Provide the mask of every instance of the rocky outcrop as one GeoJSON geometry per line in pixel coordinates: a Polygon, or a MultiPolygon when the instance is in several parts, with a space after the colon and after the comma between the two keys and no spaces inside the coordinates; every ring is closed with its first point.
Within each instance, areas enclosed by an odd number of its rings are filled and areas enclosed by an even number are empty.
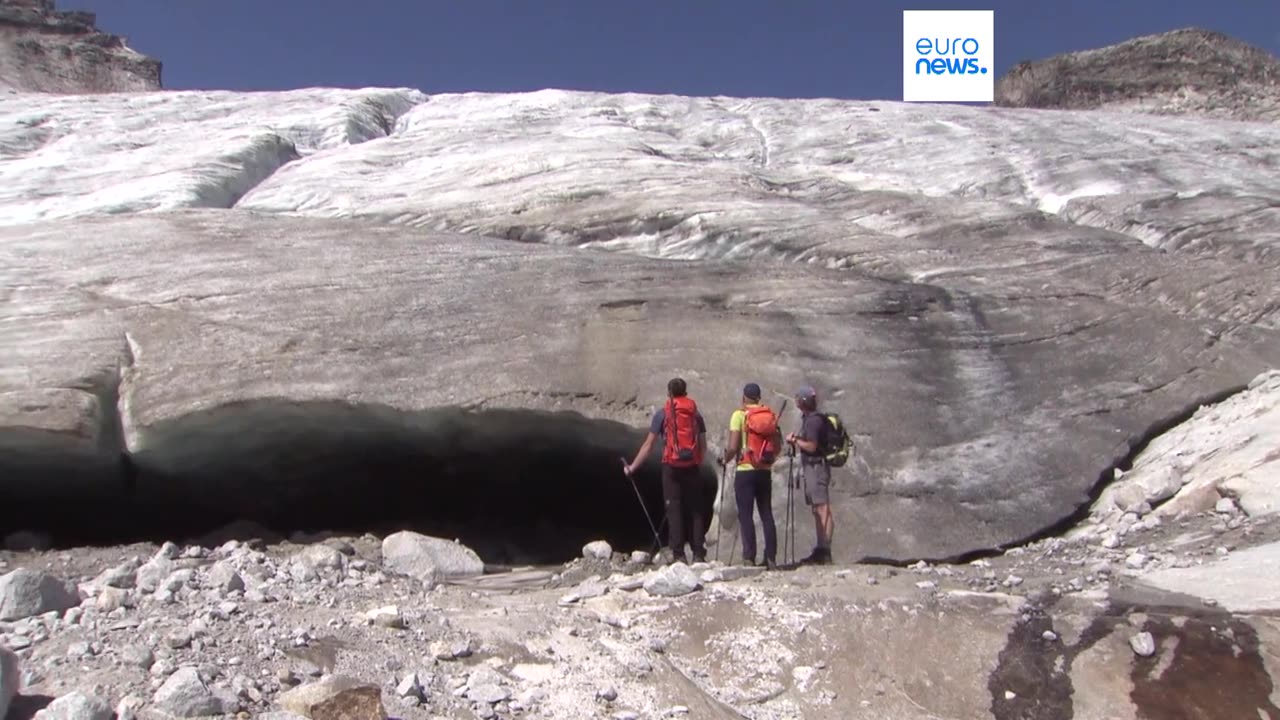
{"type": "Polygon", "coordinates": [[[57,11],[53,0],[0,0],[0,92],[83,93],[128,92],[157,90],[161,88],[161,62],[129,48],[124,38],[97,30],[95,13],[79,11],[57,11]]]}
{"type": "Polygon", "coordinates": [[[1188,114],[1247,121],[1280,121],[1280,60],[1263,50],[1216,32],[1195,28],[1189,28],[1135,38],[1116,45],[1019,63],[995,83],[995,104],[1008,107],[1117,110],[1161,114],[1188,114]]]}

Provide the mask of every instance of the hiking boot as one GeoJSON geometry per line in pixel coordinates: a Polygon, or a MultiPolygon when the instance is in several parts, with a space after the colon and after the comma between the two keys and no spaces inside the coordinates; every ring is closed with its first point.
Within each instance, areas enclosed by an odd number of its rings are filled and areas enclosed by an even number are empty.
{"type": "Polygon", "coordinates": [[[772,559],[766,559],[762,562],[755,565],[758,567],[763,567],[767,571],[776,570],[776,562],[772,559]]]}
{"type": "Polygon", "coordinates": [[[827,548],[816,547],[810,555],[800,560],[800,564],[827,565],[832,563],[831,551],[827,548]]]}

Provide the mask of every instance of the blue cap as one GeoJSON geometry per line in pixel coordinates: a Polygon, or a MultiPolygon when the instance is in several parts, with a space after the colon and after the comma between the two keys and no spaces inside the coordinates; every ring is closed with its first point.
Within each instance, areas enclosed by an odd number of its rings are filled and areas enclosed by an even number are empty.
{"type": "Polygon", "coordinates": [[[795,396],[797,400],[803,400],[816,399],[817,395],[817,391],[811,386],[805,386],[797,391],[795,396]]]}
{"type": "Polygon", "coordinates": [[[754,383],[745,384],[743,391],[743,396],[749,399],[755,400],[759,400],[761,396],[761,390],[758,384],[754,383]]]}

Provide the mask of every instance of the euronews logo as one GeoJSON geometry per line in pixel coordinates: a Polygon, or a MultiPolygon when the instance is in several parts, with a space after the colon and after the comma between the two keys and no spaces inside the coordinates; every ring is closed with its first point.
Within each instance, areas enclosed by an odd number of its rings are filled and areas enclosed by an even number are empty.
{"type": "Polygon", "coordinates": [[[994,11],[912,11],[903,11],[904,55],[903,78],[903,100],[910,102],[992,102],[994,93],[994,51],[993,47],[994,11]]]}
{"type": "Polygon", "coordinates": [[[916,43],[916,50],[919,56],[915,66],[915,74],[949,75],[968,74],[988,74],[988,67],[979,65],[977,56],[981,43],[975,38],[919,38],[916,43]]]}

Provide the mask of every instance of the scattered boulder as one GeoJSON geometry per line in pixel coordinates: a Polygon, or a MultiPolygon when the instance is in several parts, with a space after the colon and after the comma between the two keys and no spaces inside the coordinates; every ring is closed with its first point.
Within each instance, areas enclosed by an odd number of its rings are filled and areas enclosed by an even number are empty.
{"type": "Polygon", "coordinates": [[[596,560],[607,561],[612,558],[613,550],[611,546],[608,542],[602,540],[598,540],[586,544],[582,550],[583,557],[590,560],[596,560]]]}
{"type": "Polygon", "coordinates": [[[6,716],[9,705],[20,689],[21,683],[20,667],[17,655],[10,649],[0,646],[0,720],[6,716]]]}
{"type": "Polygon", "coordinates": [[[1126,560],[1126,564],[1129,568],[1136,569],[1141,569],[1148,563],[1149,558],[1145,553],[1135,552],[1127,556],[1126,560]]]}
{"type": "Polygon", "coordinates": [[[108,614],[122,607],[129,607],[133,605],[133,599],[129,591],[114,587],[107,587],[102,589],[94,600],[94,604],[97,609],[104,614],[108,614]]]}
{"type": "Polygon", "coordinates": [[[1134,653],[1140,656],[1149,657],[1155,653],[1156,647],[1154,639],[1151,633],[1145,631],[1136,634],[1129,639],[1129,643],[1134,653]]]}
{"type": "Polygon", "coordinates": [[[119,653],[120,660],[127,665],[137,667],[143,670],[149,670],[155,662],[156,658],[154,653],[151,649],[144,645],[138,644],[130,644],[124,646],[119,653]]]}
{"type": "Polygon", "coordinates": [[[593,576],[583,581],[570,592],[560,599],[560,604],[571,604],[579,601],[603,596],[609,592],[609,586],[597,576],[593,576]]]}
{"type": "Polygon", "coordinates": [[[285,710],[312,720],[386,720],[387,715],[381,699],[381,689],[375,685],[342,675],[332,675],[322,680],[295,688],[279,696],[278,703],[285,710]]]}
{"type": "Polygon", "coordinates": [[[409,531],[401,531],[385,537],[382,544],[383,564],[387,569],[413,577],[430,585],[436,584],[444,578],[477,575],[484,573],[484,562],[476,553],[462,544],[409,531]]]}
{"type": "Polygon", "coordinates": [[[95,579],[94,585],[101,588],[131,589],[135,587],[138,569],[141,564],[135,560],[129,560],[106,570],[95,579]]]}
{"type": "Polygon", "coordinates": [[[219,561],[211,567],[205,577],[205,582],[224,596],[233,592],[243,592],[246,586],[242,577],[234,567],[225,561],[219,561]]]}
{"type": "Polygon", "coordinates": [[[171,574],[175,568],[173,561],[173,556],[176,552],[171,553],[168,549],[171,545],[167,544],[150,559],[138,568],[136,575],[136,587],[145,592],[156,592],[161,582],[171,574]]]}
{"type": "Polygon", "coordinates": [[[646,591],[652,595],[672,597],[691,593],[700,588],[701,584],[699,577],[690,567],[680,562],[676,562],[652,573],[645,580],[643,586],[646,591]]]}
{"type": "Polygon", "coordinates": [[[138,695],[127,695],[118,702],[116,706],[115,713],[116,720],[137,720],[139,712],[145,704],[145,700],[138,695]]]}
{"type": "Polygon", "coordinates": [[[510,693],[503,685],[503,677],[491,668],[484,666],[480,666],[471,672],[463,689],[463,693],[466,698],[477,703],[492,705],[507,700],[511,697],[510,693]]]}
{"type": "Polygon", "coordinates": [[[393,629],[405,629],[407,625],[405,620],[398,607],[393,605],[379,608],[366,612],[361,615],[362,620],[367,624],[376,625],[393,629]]]}
{"type": "Polygon", "coordinates": [[[49,574],[24,568],[20,568],[0,577],[0,621],[20,620],[49,612],[61,612],[79,605],[81,601],[78,590],[69,584],[49,574]]]}
{"type": "Polygon", "coordinates": [[[222,697],[210,690],[194,667],[185,667],[177,670],[164,682],[154,695],[153,701],[157,709],[175,717],[186,718],[225,714],[234,711],[222,697]]]}
{"type": "Polygon", "coordinates": [[[397,686],[396,691],[397,696],[404,698],[416,698],[420,700],[424,698],[424,690],[420,679],[417,673],[410,673],[403,678],[397,686]]]}
{"type": "Polygon", "coordinates": [[[109,703],[105,700],[97,696],[87,694],[77,690],[62,696],[58,698],[34,715],[33,720],[112,720],[114,712],[109,703]]]}

